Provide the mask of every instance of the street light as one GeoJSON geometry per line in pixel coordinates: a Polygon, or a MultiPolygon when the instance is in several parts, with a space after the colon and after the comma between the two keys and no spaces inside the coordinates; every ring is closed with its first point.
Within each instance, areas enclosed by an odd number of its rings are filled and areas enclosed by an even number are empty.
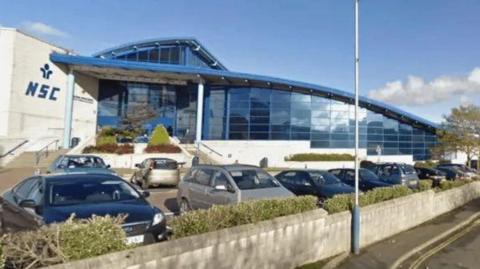
{"type": "Polygon", "coordinates": [[[354,20],[355,36],[355,57],[354,61],[355,79],[354,85],[355,83],[355,166],[354,164],[355,172],[355,203],[353,208],[352,217],[352,249],[354,254],[359,254],[360,242],[360,217],[359,194],[359,133],[358,112],[359,100],[358,102],[359,80],[359,50],[358,46],[359,40],[359,30],[358,26],[359,8],[359,0],[354,0],[355,3],[354,8],[354,12],[355,16],[354,20]]]}

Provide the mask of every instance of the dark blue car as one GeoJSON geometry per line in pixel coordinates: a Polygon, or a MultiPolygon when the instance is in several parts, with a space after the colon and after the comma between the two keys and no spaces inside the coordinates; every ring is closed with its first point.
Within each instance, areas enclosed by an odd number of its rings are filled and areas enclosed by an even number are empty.
{"type": "MultiPolygon", "coordinates": [[[[387,182],[382,180],[376,175],[368,169],[360,168],[359,171],[359,189],[363,191],[367,191],[379,187],[387,187],[392,186],[392,183],[387,182]]],[[[353,187],[355,186],[355,169],[341,168],[343,169],[332,169],[328,171],[338,177],[342,181],[347,184],[353,187]]]]}
{"type": "Polygon", "coordinates": [[[320,200],[330,198],[337,194],[350,193],[354,192],[354,188],[340,181],[338,178],[326,171],[318,170],[287,170],[281,172],[275,176],[281,183],[286,188],[296,195],[313,195],[319,197],[320,200]]]}
{"type": "Polygon", "coordinates": [[[56,174],[58,175],[36,176],[25,179],[3,194],[1,198],[2,211],[1,218],[1,227],[4,232],[13,232],[23,230],[34,229],[42,225],[65,221],[73,214],[78,218],[88,218],[94,215],[100,216],[126,214],[127,218],[122,226],[127,236],[127,243],[134,243],[139,244],[155,242],[166,238],[166,222],[164,214],[157,208],[149,204],[145,198],[150,193],[146,192],[141,193],[122,179],[114,175],[102,174],[56,174]]]}

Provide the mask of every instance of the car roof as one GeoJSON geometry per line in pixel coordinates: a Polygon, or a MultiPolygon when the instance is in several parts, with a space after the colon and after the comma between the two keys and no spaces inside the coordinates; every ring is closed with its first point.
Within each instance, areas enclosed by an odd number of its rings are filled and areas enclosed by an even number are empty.
{"type": "Polygon", "coordinates": [[[74,173],[59,173],[42,175],[43,179],[47,181],[51,181],[70,180],[75,180],[94,179],[115,179],[124,180],[116,175],[99,173],[77,172],[72,172],[74,173]]]}
{"type": "Polygon", "coordinates": [[[66,158],[70,158],[70,157],[74,158],[87,157],[93,157],[100,158],[99,156],[88,154],[65,154],[67,155],[62,155],[62,157],[66,158]]]}

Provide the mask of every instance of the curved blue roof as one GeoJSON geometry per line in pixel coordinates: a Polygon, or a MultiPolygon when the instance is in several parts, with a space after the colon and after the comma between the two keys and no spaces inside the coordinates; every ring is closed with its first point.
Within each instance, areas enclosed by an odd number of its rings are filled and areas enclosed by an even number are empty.
{"type": "Polygon", "coordinates": [[[126,43],[118,46],[103,50],[94,54],[93,53],[93,57],[100,57],[102,58],[108,55],[109,56],[112,54],[118,54],[135,49],[140,49],[144,47],[158,46],[165,45],[187,45],[193,49],[204,58],[208,61],[211,66],[216,67],[216,69],[228,70],[227,68],[196,39],[192,37],[173,37],[171,38],[157,38],[138,41],[126,43]]]}
{"type": "MultiPolygon", "coordinates": [[[[271,87],[274,85],[295,91],[306,93],[314,93],[350,103],[354,103],[354,94],[333,88],[313,84],[267,76],[236,72],[229,71],[179,65],[163,64],[117,60],[52,53],[50,56],[51,61],[57,63],[102,68],[143,71],[162,73],[169,73],[179,75],[193,75],[208,80],[225,81],[226,84],[236,82],[246,83],[248,85],[262,85],[266,88],[271,87]]],[[[430,129],[438,129],[439,125],[393,106],[387,104],[361,95],[359,99],[360,106],[406,122],[424,126],[430,129]]]]}

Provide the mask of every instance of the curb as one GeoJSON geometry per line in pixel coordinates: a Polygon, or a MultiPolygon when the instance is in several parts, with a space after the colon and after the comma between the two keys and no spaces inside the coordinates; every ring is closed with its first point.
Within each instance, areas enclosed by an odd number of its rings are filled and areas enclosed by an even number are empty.
{"type": "Polygon", "coordinates": [[[326,263],[322,268],[323,269],[332,269],[337,268],[347,257],[348,259],[349,254],[348,252],[344,252],[336,256],[326,263]]]}
{"type": "Polygon", "coordinates": [[[453,227],[433,238],[414,248],[404,254],[393,263],[389,268],[394,269],[398,268],[401,264],[419,252],[424,250],[429,247],[443,240],[459,230],[469,225],[476,219],[480,216],[480,212],[472,214],[469,218],[465,220],[453,227]]]}

